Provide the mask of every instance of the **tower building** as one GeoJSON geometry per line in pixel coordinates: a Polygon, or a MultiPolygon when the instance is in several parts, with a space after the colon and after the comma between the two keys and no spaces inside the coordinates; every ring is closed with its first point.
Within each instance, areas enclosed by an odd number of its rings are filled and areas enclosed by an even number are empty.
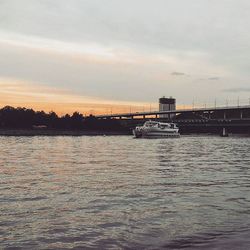
{"type": "MultiPolygon", "coordinates": [[[[159,111],[171,111],[176,110],[176,99],[171,97],[167,98],[164,96],[161,98],[159,98],[159,111]]],[[[176,115],[174,114],[164,114],[160,115],[160,118],[168,118],[170,119],[174,117],[176,115]]]]}

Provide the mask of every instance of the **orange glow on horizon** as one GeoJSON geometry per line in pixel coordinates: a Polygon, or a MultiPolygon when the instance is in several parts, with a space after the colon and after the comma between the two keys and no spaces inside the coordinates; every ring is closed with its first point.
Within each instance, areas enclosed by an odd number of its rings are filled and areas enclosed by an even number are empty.
{"type": "MultiPolygon", "coordinates": [[[[125,102],[101,99],[77,95],[67,90],[54,88],[39,84],[34,84],[29,82],[12,79],[0,79],[0,107],[9,106],[16,107],[14,108],[21,107],[30,108],[36,111],[55,112],[60,116],[67,114],[71,114],[75,112],[78,112],[86,116],[92,114],[92,115],[111,114],[153,111],[158,111],[158,103],[153,103],[125,102]]],[[[189,105],[177,105],[177,109],[190,109],[193,107],[189,105]]]]}
{"type": "Polygon", "coordinates": [[[157,110],[159,105],[155,104],[134,102],[121,102],[77,95],[66,90],[62,89],[51,88],[43,85],[35,84],[18,80],[8,79],[0,79],[0,107],[9,106],[31,108],[37,111],[42,110],[46,112],[55,111],[58,115],[71,114],[76,111],[85,115],[94,114],[92,115],[137,112],[152,110],[157,110]]]}
{"type": "MultiPolygon", "coordinates": [[[[141,106],[133,106],[113,104],[106,104],[84,103],[56,103],[58,104],[52,103],[33,103],[29,102],[25,103],[9,102],[0,102],[0,108],[3,108],[4,106],[21,107],[30,108],[36,111],[43,111],[47,112],[47,113],[52,111],[57,113],[60,116],[67,114],[71,114],[75,112],[76,111],[86,116],[91,114],[93,115],[110,114],[123,113],[138,112],[149,111],[149,109],[146,109],[141,106]]],[[[155,111],[158,109],[154,108],[156,109],[150,109],[155,111]]]]}

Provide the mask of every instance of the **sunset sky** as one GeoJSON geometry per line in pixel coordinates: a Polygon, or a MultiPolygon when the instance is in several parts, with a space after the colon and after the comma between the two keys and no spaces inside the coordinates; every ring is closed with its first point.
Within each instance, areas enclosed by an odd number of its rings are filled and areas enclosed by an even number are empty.
{"type": "Polygon", "coordinates": [[[61,114],[77,110],[83,113],[106,113],[124,111],[131,109],[149,109],[157,106],[158,98],[164,95],[176,97],[179,105],[195,103],[200,104],[217,102],[223,104],[228,100],[232,102],[238,98],[246,103],[250,96],[250,14],[250,0],[117,0],[0,0],[0,108],[6,105],[31,107],[37,110],[54,110],[61,114]]]}

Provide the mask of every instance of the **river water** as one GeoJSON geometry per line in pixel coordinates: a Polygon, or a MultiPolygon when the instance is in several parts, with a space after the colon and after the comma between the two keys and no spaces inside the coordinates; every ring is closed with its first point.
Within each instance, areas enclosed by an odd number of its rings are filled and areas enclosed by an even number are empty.
{"type": "Polygon", "coordinates": [[[0,249],[183,249],[249,249],[250,245],[250,138],[236,137],[229,138],[213,137],[182,137],[178,139],[134,139],[129,136],[117,136],[47,137],[0,137],[0,249]]]}

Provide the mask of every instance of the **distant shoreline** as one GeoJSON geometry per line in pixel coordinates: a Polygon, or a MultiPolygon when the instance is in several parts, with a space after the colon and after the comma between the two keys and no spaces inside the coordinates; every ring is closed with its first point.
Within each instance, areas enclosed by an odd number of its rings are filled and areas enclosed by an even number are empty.
{"type": "Polygon", "coordinates": [[[103,135],[132,135],[131,133],[124,131],[93,131],[73,130],[68,130],[48,129],[44,130],[28,129],[0,129],[0,136],[98,136],[103,135]]]}
{"type": "MultiPolygon", "coordinates": [[[[126,131],[97,131],[71,130],[49,129],[0,129],[0,136],[124,136],[132,136],[132,132],[126,131]]],[[[190,136],[198,136],[196,137],[205,136],[221,136],[217,133],[184,133],[180,135],[187,137],[190,136]]],[[[239,133],[231,134],[230,132],[229,137],[250,137],[250,134],[246,133],[241,134],[239,133]]]]}

